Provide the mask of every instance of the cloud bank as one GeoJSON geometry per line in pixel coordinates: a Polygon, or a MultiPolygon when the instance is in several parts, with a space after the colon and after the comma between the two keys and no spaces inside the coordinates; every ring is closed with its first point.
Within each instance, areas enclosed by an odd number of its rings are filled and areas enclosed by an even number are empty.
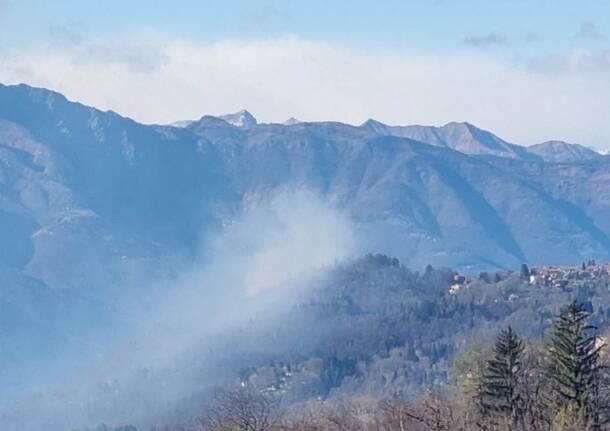
{"type": "MultiPolygon", "coordinates": [[[[550,139],[561,139],[603,149],[610,147],[610,97],[610,64],[607,53],[577,52],[566,58],[509,59],[477,50],[457,49],[443,53],[425,53],[397,48],[354,47],[288,37],[257,41],[229,40],[198,42],[147,35],[114,40],[82,40],[76,33],[57,27],[47,46],[20,52],[3,51],[0,60],[0,81],[7,83],[25,82],[58,90],[70,98],[105,109],[111,109],[146,123],[164,123],[248,109],[262,121],[279,122],[294,117],[307,121],[334,120],[358,124],[371,117],[392,124],[443,124],[450,121],[468,121],[493,131],[502,137],[519,144],[531,144],[550,139]]],[[[497,44],[494,35],[484,40],[497,44]]]]}

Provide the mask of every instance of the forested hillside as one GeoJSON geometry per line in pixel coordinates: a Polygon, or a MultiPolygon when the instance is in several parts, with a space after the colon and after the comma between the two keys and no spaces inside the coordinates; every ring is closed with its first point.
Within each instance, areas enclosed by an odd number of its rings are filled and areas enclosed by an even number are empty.
{"type": "MultiPolygon", "coordinates": [[[[317,411],[307,420],[326,421],[337,415],[352,415],[363,409],[376,418],[387,409],[424,409],[417,414],[432,415],[438,409],[464,414],[465,405],[471,402],[478,386],[472,381],[472,373],[481,368],[489,356],[495,337],[509,326],[528,346],[528,353],[543,349],[554,324],[572,302],[580,304],[589,324],[597,326],[602,334],[606,331],[610,317],[610,267],[591,261],[572,267],[522,267],[516,272],[485,272],[475,275],[462,275],[450,269],[427,267],[421,273],[408,269],[395,258],[382,255],[368,255],[362,258],[343,262],[321,272],[303,287],[293,289],[291,300],[284,299],[246,322],[213,332],[191,343],[189,348],[163,367],[134,369],[135,373],[103,382],[92,381],[81,388],[67,389],[30,399],[2,412],[2,417],[16,429],[38,429],[46,423],[43,418],[50,418],[53,429],[70,429],[70,424],[109,422],[109,430],[126,423],[145,430],[154,425],[189,423],[218,402],[218,397],[246,396],[249,402],[271,403],[284,420],[296,420],[312,407],[317,411]],[[59,414],[73,399],[80,399],[72,406],[69,418],[59,414]],[[38,413],[25,420],[18,412],[31,408],[38,413]]],[[[164,338],[163,332],[151,332],[148,336],[164,338]]],[[[318,427],[333,428],[327,423],[318,427]]]]}
{"type": "MultiPolygon", "coordinates": [[[[199,374],[195,371],[188,375],[202,387],[185,400],[172,399],[173,412],[158,417],[153,423],[187,422],[205,407],[217,404],[219,392],[225,396],[247,389],[245,396],[276,404],[276,408],[294,419],[315,407],[316,413],[307,417],[323,429],[333,429],[324,415],[355,415],[362,409],[377,418],[387,408],[424,409],[426,415],[432,415],[435,409],[457,409],[454,414],[462,414],[466,404],[474,400],[476,385],[472,373],[481,368],[491,353],[496,337],[509,326],[528,346],[528,355],[543,349],[558,316],[565,314],[569,304],[576,301],[587,315],[587,324],[597,326],[601,335],[607,330],[610,313],[610,274],[607,267],[591,263],[572,268],[524,268],[516,272],[482,273],[472,278],[461,276],[449,269],[426,268],[422,273],[411,272],[396,259],[382,255],[370,255],[357,260],[338,265],[326,274],[315,289],[302,292],[294,307],[279,312],[271,319],[265,315],[232,332],[226,333],[212,346],[192,351],[181,363],[182,372],[195,364],[215,372],[199,374]]],[[[164,379],[164,375],[148,375],[139,384],[148,388],[151,381],[164,379]]],[[[441,430],[446,428],[427,428],[420,424],[415,429],[441,430]]]]}
{"type": "Polygon", "coordinates": [[[444,386],[449,380],[454,358],[478,343],[489,343],[500,330],[510,325],[527,340],[539,342],[567,303],[576,300],[592,313],[590,323],[604,330],[610,316],[610,275],[605,268],[592,278],[566,280],[562,287],[551,284],[531,284],[530,276],[518,272],[484,273],[454,290],[458,276],[452,270],[427,268],[423,273],[413,273],[395,259],[381,255],[371,256],[335,268],[328,281],[297,306],[279,317],[280,324],[266,331],[253,333],[251,338],[265,340],[262,356],[269,355],[268,362],[241,371],[241,380],[261,388],[284,393],[283,398],[325,397],[343,394],[382,395],[400,394],[411,398],[427,390],[444,386]]]}

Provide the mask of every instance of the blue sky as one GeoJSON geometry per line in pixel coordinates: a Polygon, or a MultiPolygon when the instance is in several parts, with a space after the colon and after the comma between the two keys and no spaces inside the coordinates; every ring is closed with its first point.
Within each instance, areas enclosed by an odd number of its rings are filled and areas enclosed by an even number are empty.
{"type": "Polygon", "coordinates": [[[291,116],[309,120],[326,119],[358,123],[372,116],[388,123],[439,124],[453,120],[474,122],[518,143],[528,144],[551,138],[571,140],[598,148],[610,148],[610,128],[606,120],[610,113],[610,1],[594,0],[522,0],[320,1],[222,1],[64,0],[0,0],[0,83],[24,82],[56,89],[75,99],[106,109],[112,109],[144,122],[165,122],[247,108],[263,121],[280,121],[291,116]]]}
{"type": "Polygon", "coordinates": [[[504,51],[516,55],[535,53],[543,55],[559,53],[576,48],[603,48],[610,32],[610,2],[603,0],[486,0],[406,0],[366,1],[362,0],[256,1],[233,0],[229,2],[185,0],[180,1],[112,0],[3,0],[2,10],[5,39],[14,44],[35,44],[48,37],[53,28],[64,27],[97,37],[151,30],[175,36],[204,41],[232,38],[266,38],[292,34],[308,39],[367,45],[380,44],[422,49],[447,50],[464,48],[464,41],[495,35],[502,39],[504,51]],[[578,37],[583,24],[592,30],[583,33],[578,37]]]}

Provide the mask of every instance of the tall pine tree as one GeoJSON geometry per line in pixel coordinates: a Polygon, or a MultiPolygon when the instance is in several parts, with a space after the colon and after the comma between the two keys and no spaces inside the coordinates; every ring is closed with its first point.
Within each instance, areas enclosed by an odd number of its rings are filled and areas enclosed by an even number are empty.
{"type": "Polygon", "coordinates": [[[586,324],[589,315],[582,305],[573,302],[568,306],[567,311],[557,318],[554,323],[548,348],[549,366],[549,378],[552,384],[552,389],[563,421],[584,421],[588,427],[598,428],[600,411],[597,401],[599,390],[599,375],[601,368],[599,364],[600,351],[602,346],[597,345],[596,327],[586,324]]]}
{"type": "Polygon", "coordinates": [[[487,361],[486,367],[482,382],[484,399],[484,406],[488,413],[501,413],[508,416],[513,424],[517,424],[520,420],[520,398],[519,387],[522,377],[522,370],[521,361],[524,348],[523,342],[510,326],[506,329],[501,331],[494,346],[493,357],[487,361]]]}

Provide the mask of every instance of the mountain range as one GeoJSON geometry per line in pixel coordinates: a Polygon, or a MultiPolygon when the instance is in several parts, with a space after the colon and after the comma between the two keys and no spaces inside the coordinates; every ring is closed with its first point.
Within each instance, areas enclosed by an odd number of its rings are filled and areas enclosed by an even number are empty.
{"type": "Polygon", "coordinates": [[[168,125],[145,125],[128,118],[71,101],[54,91],[22,85],[0,86],[0,318],[4,357],[0,361],[0,387],[25,388],[24,373],[33,381],[46,375],[32,358],[53,363],[65,360],[58,352],[77,348],[95,355],[101,339],[121,337],[121,329],[135,318],[125,311],[133,301],[144,302],[153,294],[144,281],[172,270],[195,255],[202,240],[247,208],[282,190],[307,189],[347,215],[354,225],[362,252],[381,252],[396,256],[409,267],[419,270],[429,263],[469,271],[516,268],[520,264],[572,264],[591,259],[610,260],[610,158],[582,146],[553,140],[529,147],[513,144],[469,123],[452,123],[442,126],[390,126],[372,119],[358,126],[332,122],[302,122],[292,118],[283,124],[260,124],[248,111],[168,125]],[[88,343],[90,331],[103,326],[106,332],[88,343]]]}

